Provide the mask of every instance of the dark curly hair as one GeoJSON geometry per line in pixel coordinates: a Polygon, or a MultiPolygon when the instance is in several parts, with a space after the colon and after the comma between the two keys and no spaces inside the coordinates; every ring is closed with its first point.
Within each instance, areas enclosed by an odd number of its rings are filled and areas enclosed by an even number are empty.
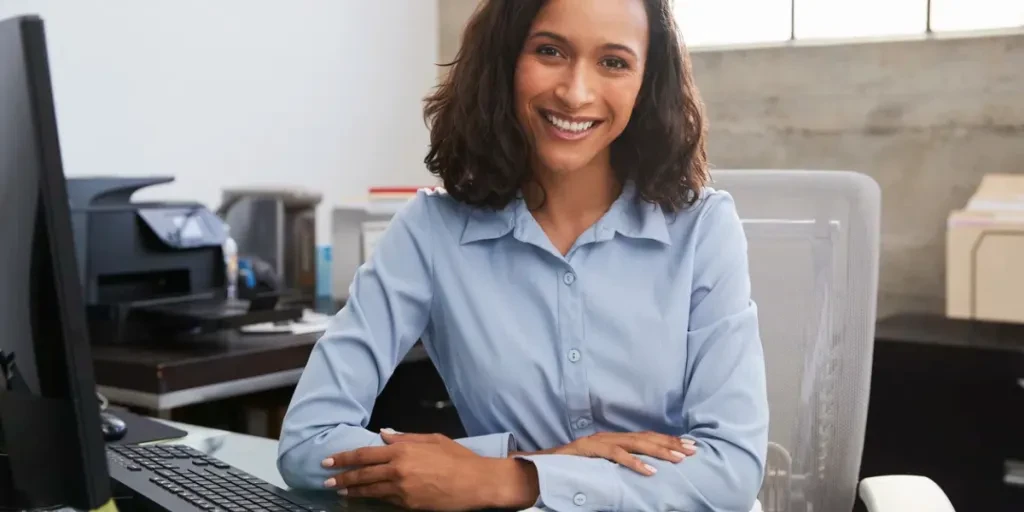
{"type": "MultiPolygon", "coordinates": [[[[471,205],[502,208],[516,197],[521,187],[532,181],[529,140],[515,118],[514,79],[518,58],[533,21],[546,0],[484,0],[466,25],[459,50],[445,79],[425,101],[424,116],[430,130],[430,149],[424,161],[431,173],[439,177],[452,198],[471,205]]],[[[673,212],[695,203],[708,179],[703,106],[693,79],[689,56],[680,38],[670,0],[644,0],[649,22],[649,44],[643,81],[629,124],[611,146],[611,163],[620,180],[633,180],[640,198],[673,212]]]]}

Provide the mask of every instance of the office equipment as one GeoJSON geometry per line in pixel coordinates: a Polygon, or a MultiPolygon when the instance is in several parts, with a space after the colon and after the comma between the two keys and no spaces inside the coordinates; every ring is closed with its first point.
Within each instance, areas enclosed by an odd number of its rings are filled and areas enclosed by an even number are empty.
{"type": "MultiPolygon", "coordinates": [[[[285,487],[276,463],[278,444],[277,440],[231,432],[210,428],[167,421],[166,424],[186,431],[188,436],[172,443],[160,443],[153,446],[163,447],[172,444],[168,448],[177,451],[183,451],[196,457],[213,458],[262,481],[279,488],[285,487]]],[[[340,504],[336,495],[329,491],[302,491],[295,494],[308,499],[315,505],[322,505],[328,510],[340,507],[354,511],[379,511],[400,510],[387,504],[365,501],[355,501],[344,504],[340,504]]]]}
{"type": "Polygon", "coordinates": [[[127,426],[123,419],[109,412],[100,412],[101,425],[101,429],[105,441],[117,441],[123,438],[127,432],[127,426]]]}
{"type": "Polygon", "coordinates": [[[88,345],[80,285],[78,279],[48,65],[48,56],[42,21],[34,16],[0,20],[0,239],[5,240],[0,249],[0,319],[4,382],[0,394],[0,462],[0,476],[0,504],[21,509],[67,506],[95,510],[109,501],[111,496],[88,345]]]}
{"type": "Polygon", "coordinates": [[[156,333],[165,338],[168,333],[192,334],[233,328],[252,323],[293,319],[301,315],[301,308],[278,306],[275,300],[265,303],[248,300],[228,300],[222,244],[226,235],[223,221],[201,204],[185,202],[132,202],[131,196],[141,188],[172,181],[165,177],[130,178],[118,177],[69,178],[68,191],[75,230],[77,257],[81,271],[92,339],[99,345],[148,341],[156,333]]]}
{"type": "Polygon", "coordinates": [[[902,313],[881,320],[877,324],[869,408],[861,473],[862,477],[890,474],[926,474],[941,486],[957,510],[1024,511],[1024,398],[1024,325],[1018,324],[951,319],[939,312],[934,314],[902,313]],[[940,451],[933,448],[939,444],[946,445],[940,451]]]}
{"type": "Polygon", "coordinates": [[[858,493],[869,510],[901,512],[906,509],[885,501],[896,495],[913,496],[919,510],[949,511],[953,509],[939,487],[926,477],[886,476],[858,480],[867,412],[878,280],[880,205],[878,185],[864,174],[836,171],[716,170],[713,186],[732,193],[747,236],[753,299],[757,304],[766,365],[771,416],[767,473],[759,498],[766,512],[851,511],[858,493]]]}
{"type": "MultiPolygon", "coordinates": [[[[111,500],[110,477],[143,508],[173,511],[282,509],[299,512],[327,510],[297,494],[278,489],[249,474],[191,448],[171,445],[153,448],[118,445],[105,449],[100,426],[100,407],[96,397],[81,285],[77,274],[69,205],[60,157],[42,21],[34,16],[0,22],[0,87],[4,103],[0,149],[0,236],[25,243],[6,244],[0,263],[0,321],[4,325],[3,362],[4,389],[0,393],[0,414],[6,466],[0,474],[10,476],[9,482],[0,482],[0,497],[18,509],[64,506],[96,510],[111,500]]],[[[334,495],[332,503],[337,510],[341,504],[334,495]]]]}
{"type": "Polygon", "coordinates": [[[237,243],[241,255],[260,259],[270,265],[280,279],[282,287],[298,302],[311,304],[316,296],[316,209],[323,196],[319,193],[295,189],[245,188],[225,190],[218,213],[231,227],[231,234],[237,243]]]}
{"type": "Polygon", "coordinates": [[[365,257],[363,229],[364,224],[376,222],[387,223],[393,217],[393,212],[372,210],[369,204],[350,204],[337,207],[332,211],[331,238],[331,263],[332,295],[335,300],[347,300],[349,289],[356,271],[363,262],[365,257]]]}
{"type": "Polygon", "coordinates": [[[965,207],[950,214],[947,222],[946,243],[946,313],[952,318],[1024,323],[1024,176],[1008,174],[987,174],[965,207]]]}

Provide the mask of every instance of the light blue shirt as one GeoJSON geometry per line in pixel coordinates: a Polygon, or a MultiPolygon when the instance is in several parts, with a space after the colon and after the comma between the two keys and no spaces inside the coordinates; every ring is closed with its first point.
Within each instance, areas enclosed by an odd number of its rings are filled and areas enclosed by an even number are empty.
{"type": "Polygon", "coordinates": [[[696,439],[697,454],[678,463],[640,457],[658,471],[649,477],[603,459],[564,455],[525,456],[537,467],[540,487],[539,505],[554,510],[618,510],[749,511],[762,482],[767,448],[768,412],[764,363],[755,304],[751,298],[746,239],[731,196],[708,188],[699,204],[677,213],[664,213],[661,208],[638,200],[633,186],[629,184],[608,212],[579,238],[565,257],[556,250],[520,198],[499,211],[477,209],[455,201],[442,191],[421,192],[395,216],[368,261],[357,271],[346,306],[336,315],[310,355],[283,424],[278,465],[285,482],[295,488],[319,488],[334,472],[320,467],[321,459],[338,452],[384,443],[378,434],[365,429],[375,400],[395,368],[418,339],[422,339],[470,436],[457,441],[484,457],[507,457],[510,446],[527,452],[554,447],[602,431],[653,431],[696,439]]]}

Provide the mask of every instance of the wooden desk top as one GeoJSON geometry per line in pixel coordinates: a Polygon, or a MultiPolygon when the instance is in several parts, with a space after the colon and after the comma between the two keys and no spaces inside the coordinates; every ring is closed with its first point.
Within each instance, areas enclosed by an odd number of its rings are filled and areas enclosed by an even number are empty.
{"type": "MultiPolygon", "coordinates": [[[[96,380],[98,385],[148,393],[161,394],[303,368],[306,364],[313,347],[323,333],[297,334],[241,334],[234,332],[227,332],[200,339],[183,340],[157,345],[93,345],[92,352],[96,380]]],[[[418,342],[401,362],[406,363],[428,360],[425,348],[418,342]]]]}
{"type": "Polygon", "coordinates": [[[264,375],[304,367],[320,334],[275,334],[243,335],[231,332],[200,339],[174,341],[159,345],[93,345],[92,350],[96,379],[98,385],[158,394],[264,375]]]}

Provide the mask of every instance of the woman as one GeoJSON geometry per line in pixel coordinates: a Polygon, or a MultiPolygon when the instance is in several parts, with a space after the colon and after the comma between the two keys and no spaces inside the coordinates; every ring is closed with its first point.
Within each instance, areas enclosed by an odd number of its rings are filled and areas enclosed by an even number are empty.
{"type": "Polygon", "coordinates": [[[335,488],[342,495],[379,498],[412,508],[455,510],[536,505],[555,510],[750,510],[763,477],[768,417],[763,359],[749,286],[745,237],[730,196],[708,188],[702,115],[686,56],[677,37],[669,0],[490,0],[483,3],[466,28],[461,51],[444,83],[425,103],[432,141],[426,164],[444,182],[444,191],[420,192],[393,220],[370,260],[356,274],[348,302],[313,351],[286,416],[281,437],[279,467],[288,485],[303,488],[335,488]],[[397,364],[419,338],[441,374],[470,438],[365,431],[373,403],[397,364]]]}

